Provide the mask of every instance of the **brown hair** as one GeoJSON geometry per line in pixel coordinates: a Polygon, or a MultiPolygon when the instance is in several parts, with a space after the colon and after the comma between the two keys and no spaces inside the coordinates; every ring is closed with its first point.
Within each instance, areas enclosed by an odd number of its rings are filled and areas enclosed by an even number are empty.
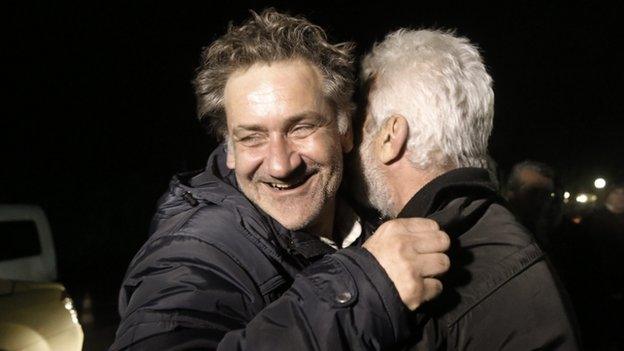
{"type": "Polygon", "coordinates": [[[324,92],[337,114],[339,130],[342,134],[347,131],[354,105],[351,99],[354,89],[353,44],[349,42],[336,44],[330,44],[323,29],[303,18],[286,15],[269,8],[258,14],[251,10],[252,17],[240,26],[229,25],[226,33],[203,50],[201,62],[194,83],[197,100],[198,119],[219,137],[224,137],[228,134],[223,99],[225,85],[230,75],[237,70],[248,68],[257,63],[269,63],[293,59],[302,59],[316,66],[324,76],[324,92]]]}

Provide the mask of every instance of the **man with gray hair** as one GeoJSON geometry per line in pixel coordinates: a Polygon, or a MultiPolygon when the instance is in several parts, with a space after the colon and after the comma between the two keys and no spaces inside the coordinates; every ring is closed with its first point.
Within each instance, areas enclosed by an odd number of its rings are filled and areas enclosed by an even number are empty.
{"type": "Polygon", "coordinates": [[[541,349],[578,350],[578,338],[572,323],[573,317],[565,302],[549,264],[530,233],[520,225],[501,200],[487,172],[487,144],[492,129],[494,98],[492,83],[476,47],[465,38],[457,37],[453,33],[434,30],[399,30],[390,34],[363,59],[362,78],[368,88],[362,143],[359,153],[364,182],[362,196],[388,218],[426,217],[435,220],[451,237],[451,270],[443,278],[445,289],[440,298],[425,306],[425,317],[413,326],[423,327],[422,333],[410,341],[407,348],[413,350],[530,350],[541,349]]]}

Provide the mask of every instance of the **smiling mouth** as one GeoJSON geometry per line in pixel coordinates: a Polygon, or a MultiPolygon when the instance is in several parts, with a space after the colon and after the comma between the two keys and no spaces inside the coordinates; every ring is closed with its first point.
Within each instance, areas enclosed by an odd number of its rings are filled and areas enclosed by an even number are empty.
{"type": "Polygon", "coordinates": [[[307,182],[307,180],[311,178],[312,174],[311,174],[304,177],[293,183],[281,183],[269,182],[265,182],[265,184],[274,189],[281,191],[289,190],[294,189],[302,185],[307,182]]]}

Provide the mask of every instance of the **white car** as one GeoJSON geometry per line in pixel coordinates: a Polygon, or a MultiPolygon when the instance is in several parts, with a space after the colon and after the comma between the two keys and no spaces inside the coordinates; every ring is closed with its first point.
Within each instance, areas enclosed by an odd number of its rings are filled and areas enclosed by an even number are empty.
{"type": "Polygon", "coordinates": [[[81,351],[84,336],[72,301],[61,284],[53,282],[57,278],[56,260],[51,231],[45,214],[39,207],[24,205],[0,205],[0,351],[81,351]]]}

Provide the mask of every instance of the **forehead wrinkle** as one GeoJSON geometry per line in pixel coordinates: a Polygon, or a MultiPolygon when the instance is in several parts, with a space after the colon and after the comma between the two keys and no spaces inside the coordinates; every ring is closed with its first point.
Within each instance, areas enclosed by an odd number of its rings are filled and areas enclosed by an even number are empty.
{"type": "Polygon", "coordinates": [[[277,88],[272,84],[264,82],[254,91],[246,96],[247,100],[250,102],[258,104],[274,103],[280,99],[286,99],[285,94],[279,91],[283,89],[277,88]]]}
{"type": "Polygon", "coordinates": [[[323,99],[322,94],[311,94],[313,90],[307,91],[294,91],[287,87],[276,87],[272,84],[263,84],[256,90],[242,97],[241,102],[249,106],[252,106],[258,114],[266,116],[274,114],[278,115],[287,116],[283,119],[290,119],[295,116],[308,115],[312,113],[323,113],[323,99]]]}
{"type": "Polygon", "coordinates": [[[314,67],[307,66],[293,74],[291,67],[287,67],[283,70],[276,70],[270,66],[259,65],[243,71],[234,72],[226,84],[224,95],[225,99],[224,104],[226,115],[234,117],[234,122],[228,117],[228,125],[233,122],[233,126],[262,124],[258,118],[285,117],[290,117],[303,114],[309,111],[324,113],[326,109],[325,96],[320,86],[321,77],[314,67]]]}

